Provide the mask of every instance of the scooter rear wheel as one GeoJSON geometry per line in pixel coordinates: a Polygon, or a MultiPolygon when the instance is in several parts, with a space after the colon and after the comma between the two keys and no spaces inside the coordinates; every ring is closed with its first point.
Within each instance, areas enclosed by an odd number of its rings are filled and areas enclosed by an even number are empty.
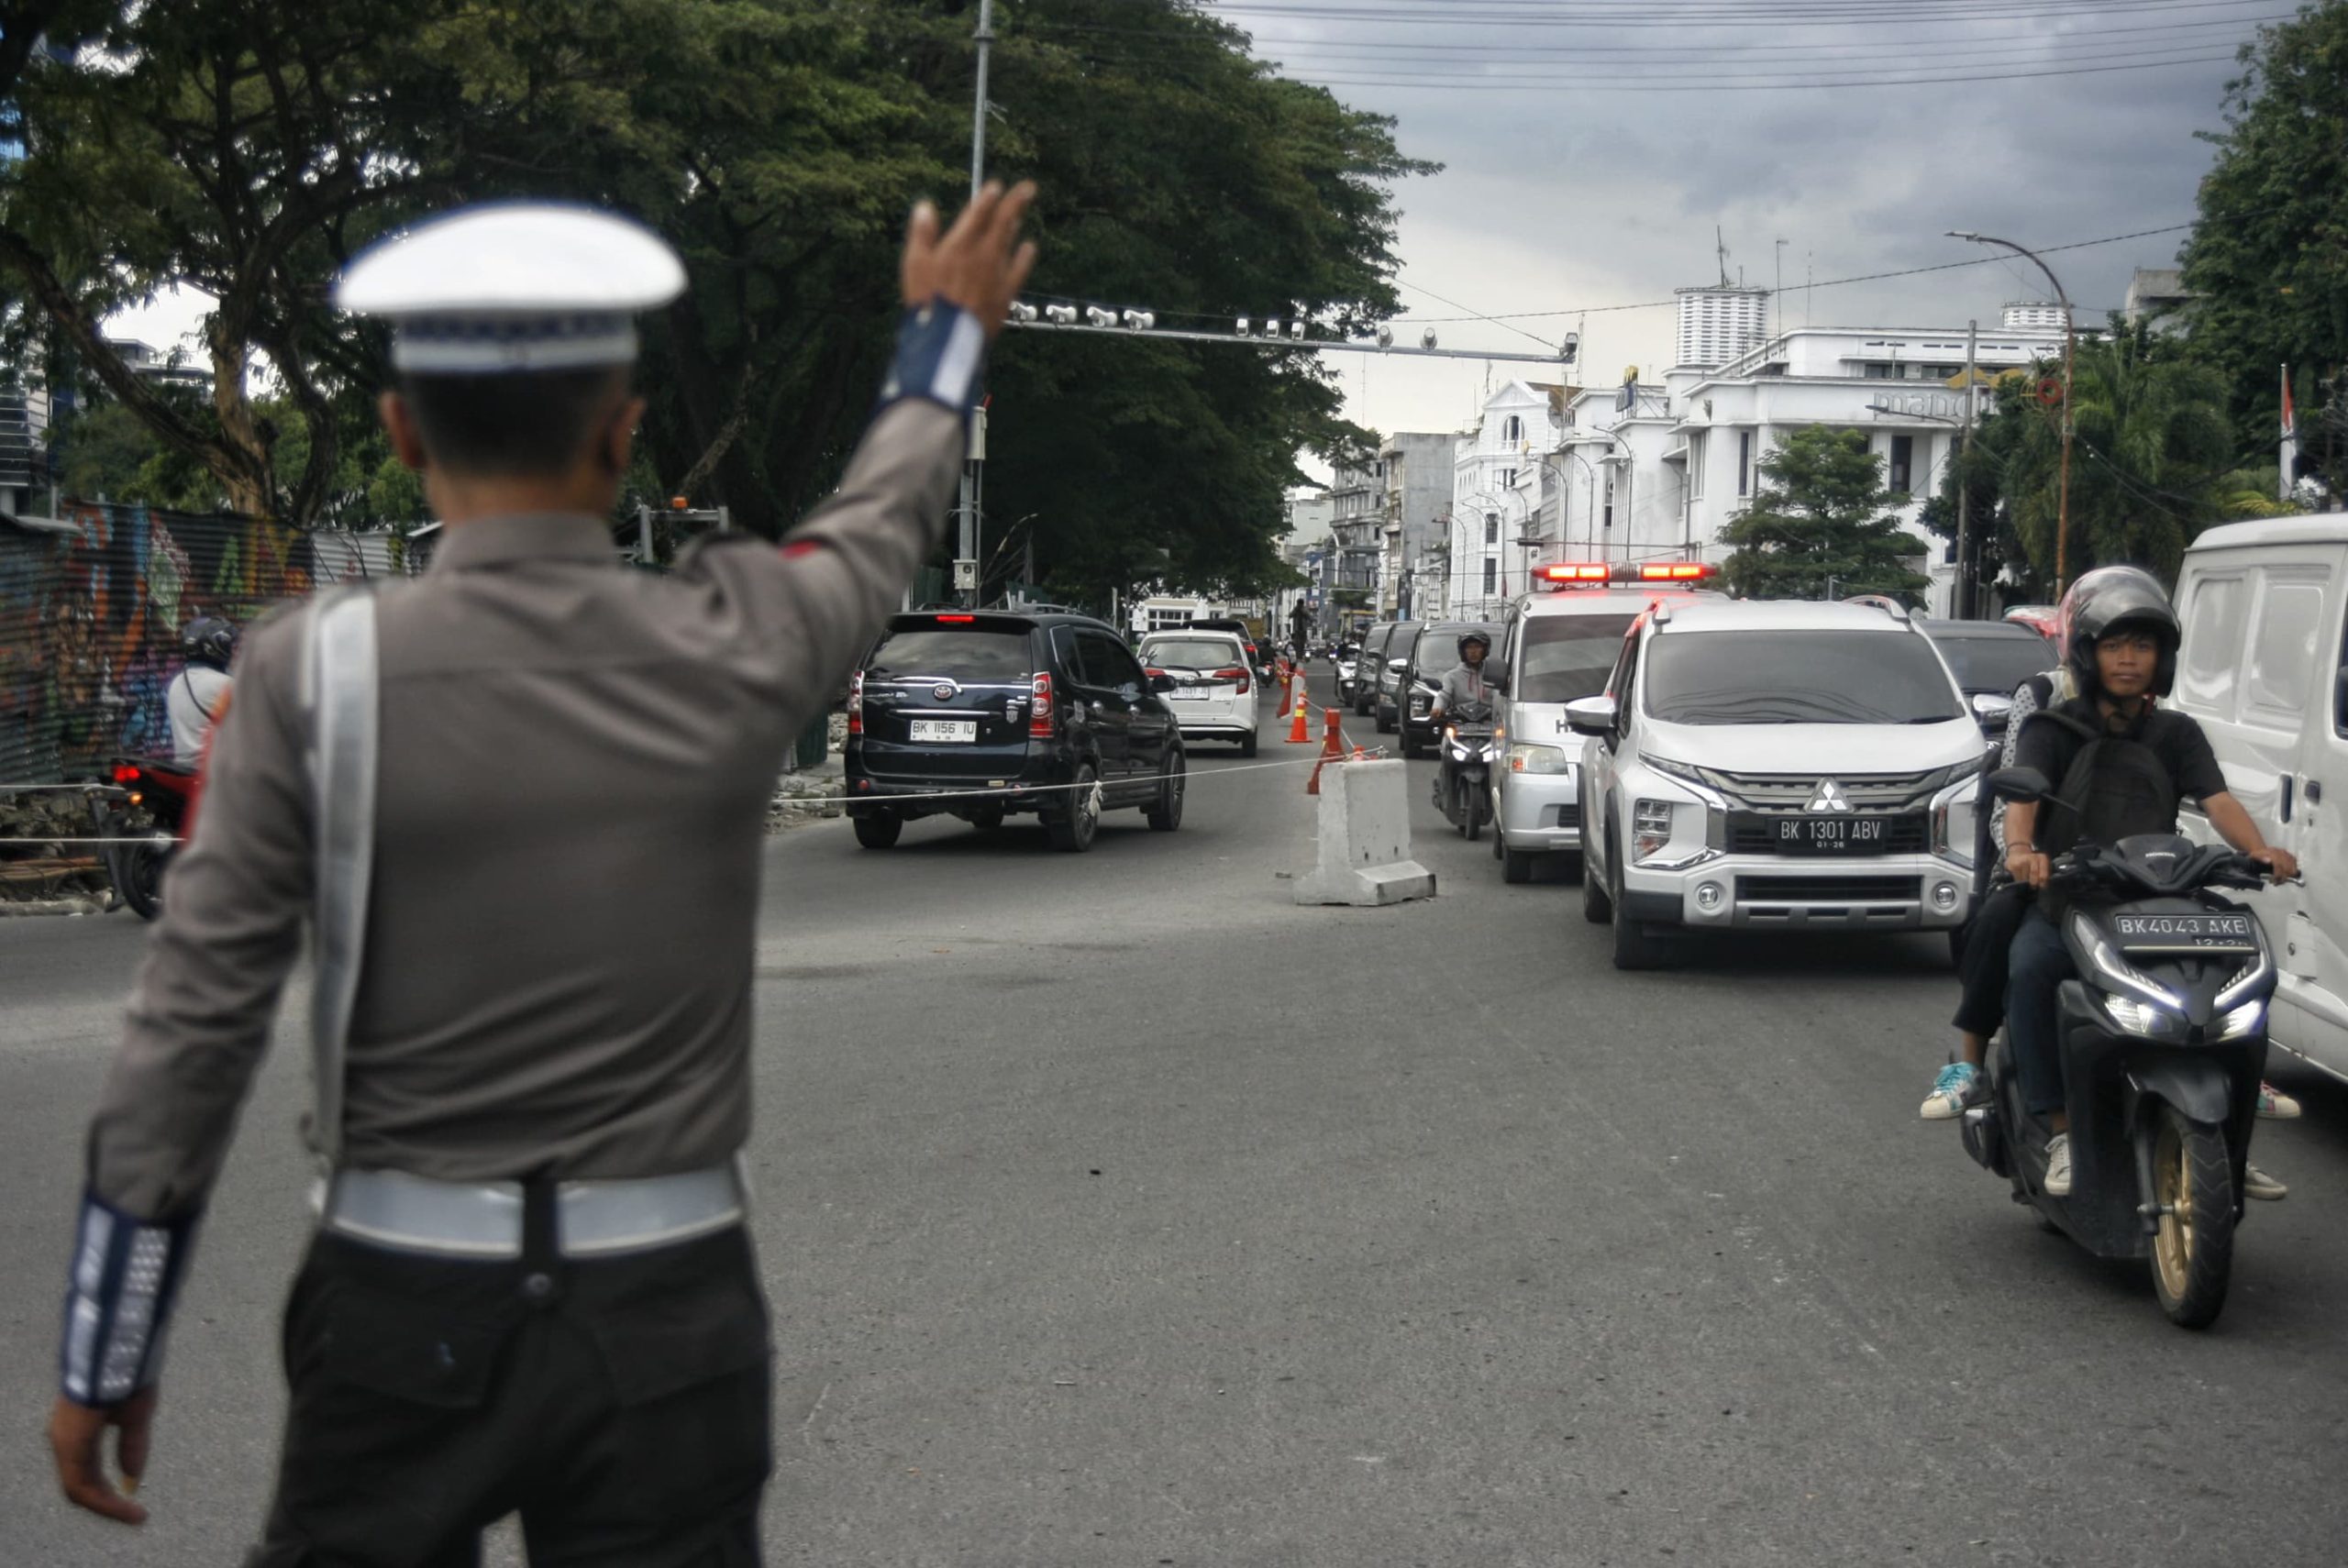
{"type": "Polygon", "coordinates": [[[2162,1106],[2154,1133],[2154,1200],[2162,1207],[2154,1241],[2152,1269],[2156,1294],[2166,1315],[2181,1327],[2198,1329],[2210,1325],[2221,1311],[2229,1286],[2235,1212],[2232,1164],[2222,1134],[2190,1123],[2173,1107],[2162,1106]]]}

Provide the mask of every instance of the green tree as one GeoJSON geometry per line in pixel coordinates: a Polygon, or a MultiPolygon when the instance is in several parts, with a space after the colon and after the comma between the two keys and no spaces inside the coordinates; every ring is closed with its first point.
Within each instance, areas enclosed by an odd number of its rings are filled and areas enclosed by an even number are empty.
{"type": "MultiPolygon", "coordinates": [[[[2230,408],[2244,432],[2279,432],[2280,368],[2287,363],[2295,372],[2295,399],[2304,417],[2341,403],[2339,377],[2348,363],[2348,3],[2326,0],[2302,8],[2295,19],[2264,28],[2241,52],[2243,73],[2226,87],[2224,130],[2206,136],[2217,148],[2216,160],[2199,186],[2198,221],[2182,256],[2195,348],[2225,373],[2230,408]]],[[[2335,492],[2348,491],[2348,444],[2338,441],[2333,420],[2303,418],[2302,471],[2317,471],[2335,492]],[[2306,425],[2316,425],[2325,438],[2307,441],[2306,425]]]]}
{"type": "MultiPolygon", "coordinates": [[[[2061,553],[2066,581],[2099,564],[2137,563],[2173,579],[2186,547],[2203,527],[2227,514],[2219,482],[2238,465],[2221,378],[2178,340],[2124,324],[2115,314],[2105,335],[2077,343],[2073,373],[2073,453],[2069,477],[2067,545],[2061,553]]],[[[2061,429],[2058,411],[2042,408],[2017,392],[2005,396],[1985,443],[1999,468],[1999,486],[2018,539],[2037,580],[2053,585],[2057,559],[2056,533],[2061,509],[2061,429]]]]}
{"type": "MultiPolygon", "coordinates": [[[[306,524],[412,509],[417,495],[384,469],[369,404],[386,377],[382,331],[333,313],[322,285],[358,247],[399,223],[464,198],[531,196],[593,201],[640,215],[679,245],[691,276],[687,296],[646,327],[644,460],[629,482],[644,495],[726,503],[744,525],[773,533],[828,491],[869,412],[895,332],[894,258],[906,206],[919,193],[957,202],[967,167],[974,6],[965,0],[128,0],[82,9],[98,19],[65,61],[28,55],[18,82],[27,158],[0,168],[0,279],[21,286],[66,349],[170,450],[201,465],[229,505],[306,524]],[[218,298],[205,332],[216,385],[209,403],[176,405],[129,372],[96,330],[106,314],[177,283],[218,298]]],[[[1396,151],[1390,127],[1251,61],[1244,36],[1179,0],[1030,0],[1005,16],[994,58],[991,170],[1043,183],[1041,292],[1156,309],[1168,326],[1271,314],[1351,334],[1394,312],[1391,184],[1422,168],[1396,151]]],[[[1094,601],[1152,576],[1210,591],[1266,581],[1297,454],[1347,439],[1337,389],[1307,351],[1009,333],[996,351],[986,502],[990,549],[1025,519],[1040,572],[1059,591],[1094,601]]]]}
{"type": "Polygon", "coordinates": [[[236,510],[307,524],[324,509],[338,474],[341,428],[353,410],[335,408],[337,394],[351,395],[352,329],[326,307],[321,285],[353,247],[390,221],[381,209],[422,189],[415,153],[462,85],[414,46],[429,21],[433,0],[180,0],[171,5],[116,5],[76,32],[53,28],[54,53],[36,54],[16,83],[25,155],[0,172],[0,268],[40,311],[61,348],[173,451],[202,464],[236,510]],[[193,406],[137,377],[99,330],[105,315],[176,285],[213,296],[204,332],[215,382],[208,405],[193,406]],[[271,449],[286,425],[259,406],[269,394],[298,412],[308,436],[298,470],[285,475],[271,449]]]}
{"type": "Polygon", "coordinates": [[[1760,464],[1762,481],[1750,505],[1724,528],[1721,537],[1734,547],[1723,569],[1730,591],[1752,598],[1819,599],[1866,593],[1913,595],[1929,582],[1904,563],[1920,551],[1893,512],[1906,499],[1885,487],[1880,461],[1868,452],[1859,432],[1812,425],[1788,433],[1760,464]]]}

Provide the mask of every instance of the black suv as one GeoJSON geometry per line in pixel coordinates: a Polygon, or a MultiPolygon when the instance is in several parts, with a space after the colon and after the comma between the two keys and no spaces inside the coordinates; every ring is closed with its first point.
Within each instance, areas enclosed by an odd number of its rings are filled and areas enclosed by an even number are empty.
{"type": "Polygon", "coordinates": [[[1395,698],[1403,756],[1415,758],[1429,755],[1436,739],[1431,715],[1433,701],[1445,675],[1459,665],[1458,640],[1473,632],[1485,637],[1490,651],[1501,646],[1500,627],[1490,624],[1438,622],[1419,625],[1407,653],[1399,655],[1406,663],[1395,678],[1395,698]]]}
{"type": "Polygon", "coordinates": [[[1163,695],[1175,685],[1171,677],[1151,678],[1109,624],[1074,613],[926,611],[895,616],[851,680],[844,763],[848,811],[858,842],[869,849],[892,846],[906,821],[943,812],[991,831],[1012,812],[1038,813],[1056,848],[1080,853],[1091,845],[1102,810],[1139,807],[1154,830],[1173,832],[1181,823],[1187,768],[1177,718],[1163,695]]]}
{"type": "Polygon", "coordinates": [[[1369,716],[1375,684],[1375,676],[1387,656],[1385,652],[1397,623],[1379,622],[1368,627],[1362,639],[1356,659],[1356,674],[1350,690],[1340,694],[1357,716],[1369,716]]]}
{"type": "Polygon", "coordinates": [[[1390,733],[1396,728],[1399,713],[1397,698],[1401,668],[1423,622],[1394,622],[1371,678],[1372,681],[1370,711],[1378,733],[1390,733]]]}

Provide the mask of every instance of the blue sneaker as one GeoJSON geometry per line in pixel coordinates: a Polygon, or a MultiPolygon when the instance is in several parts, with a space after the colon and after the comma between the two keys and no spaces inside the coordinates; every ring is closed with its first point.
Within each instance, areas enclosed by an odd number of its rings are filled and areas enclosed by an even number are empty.
{"type": "Polygon", "coordinates": [[[1944,1067],[1936,1077],[1933,1089],[1920,1108],[1920,1115],[1926,1120],[1950,1120],[1959,1116],[1972,1094],[1978,1078],[1978,1068],[1970,1063],[1954,1062],[1944,1067]]]}

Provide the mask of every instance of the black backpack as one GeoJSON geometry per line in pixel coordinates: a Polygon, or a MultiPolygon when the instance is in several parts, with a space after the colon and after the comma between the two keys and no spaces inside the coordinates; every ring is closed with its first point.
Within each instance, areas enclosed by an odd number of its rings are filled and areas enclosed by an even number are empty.
{"type": "Polygon", "coordinates": [[[2029,713],[2023,723],[2053,723],[2085,742],[2072,759],[2035,833],[2036,848],[2050,855],[2061,854],[2082,843],[2109,846],[2132,835],[2175,834],[2179,800],[2175,782],[2155,751],[2139,739],[2107,734],[2071,715],[2048,709],[2029,713]]]}

